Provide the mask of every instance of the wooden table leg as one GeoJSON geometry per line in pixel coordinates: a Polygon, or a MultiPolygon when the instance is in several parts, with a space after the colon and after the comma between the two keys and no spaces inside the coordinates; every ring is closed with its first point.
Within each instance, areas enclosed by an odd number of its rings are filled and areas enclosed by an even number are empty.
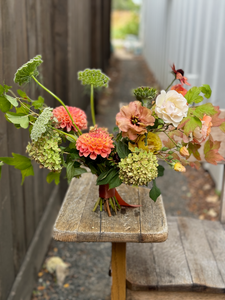
{"type": "Polygon", "coordinates": [[[112,243],[112,258],[111,263],[112,279],[111,296],[111,300],[126,300],[126,243],[112,243]]]}

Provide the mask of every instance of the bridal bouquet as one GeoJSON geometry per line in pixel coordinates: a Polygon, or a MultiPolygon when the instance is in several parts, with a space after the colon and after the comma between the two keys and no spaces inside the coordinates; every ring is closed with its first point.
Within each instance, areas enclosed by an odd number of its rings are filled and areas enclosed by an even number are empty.
{"type": "Polygon", "coordinates": [[[66,106],[63,101],[50,91],[38,81],[38,67],[43,61],[39,54],[17,70],[13,81],[21,86],[33,80],[40,86],[58,100],[60,106],[54,108],[48,107],[41,96],[36,100],[31,99],[23,90],[17,90],[18,95],[14,94],[10,86],[0,84],[0,109],[5,115],[6,120],[14,124],[16,128],[28,129],[31,139],[26,148],[27,157],[12,152],[12,157],[0,157],[0,169],[5,164],[11,165],[20,170],[22,175],[22,184],[26,176],[34,176],[32,160],[39,164],[40,168],[47,168],[49,172],[47,179],[48,184],[54,180],[57,185],[60,181],[61,170],[66,167],[66,175],[69,183],[74,176],[78,178],[89,169],[96,177],[96,183],[99,187],[99,198],[95,204],[93,211],[99,206],[101,211],[105,209],[110,217],[113,210],[115,215],[122,205],[132,206],[123,201],[115,188],[123,183],[136,186],[147,186],[149,182],[153,183],[149,196],[155,202],[161,193],[156,184],[157,177],[163,176],[164,168],[158,162],[163,160],[176,171],[184,173],[186,164],[198,168],[201,158],[198,150],[204,141],[204,155],[207,162],[214,164],[224,159],[218,152],[221,142],[213,140],[210,134],[211,126],[220,126],[221,131],[225,132],[225,120],[219,118],[220,110],[218,106],[214,106],[210,103],[198,105],[205,98],[210,98],[212,92],[208,84],[200,87],[192,87],[188,92],[183,85],[189,85],[183,71],[172,66],[173,80],[167,89],[160,92],[150,87],[139,87],[134,90],[136,100],[121,108],[116,117],[116,126],[112,135],[106,128],[98,127],[95,122],[94,101],[94,89],[108,86],[109,78],[99,70],[93,69],[88,69],[78,72],[78,80],[90,89],[90,101],[93,125],[88,128],[86,113],[77,107],[66,106]],[[197,160],[192,163],[188,160],[192,154],[197,160]],[[178,84],[171,86],[177,80],[178,84]]]}

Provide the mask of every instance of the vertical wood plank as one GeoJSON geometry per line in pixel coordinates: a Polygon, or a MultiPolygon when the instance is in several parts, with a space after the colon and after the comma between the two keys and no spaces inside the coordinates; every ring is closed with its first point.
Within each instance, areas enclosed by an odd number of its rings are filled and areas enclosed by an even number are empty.
{"type": "Polygon", "coordinates": [[[126,243],[112,243],[112,259],[111,263],[112,275],[111,299],[112,300],[126,300],[126,243]]]}
{"type": "Polygon", "coordinates": [[[221,223],[225,223],[225,166],[224,164],[223,177],[222,191],[221,194],[221,202],[220,219],[221,223]]]}
{"type": "MultiPolygon", "coordinates": [[[[0,239],[1,237],[0,251],[0,299],[6,299],[8,295],[14,279],[15,275],[14,271],[13,254],[12,226],[11,221],[11,209],[10,194],[9,177],[9,173],[8,166],[2,166],[2,176],[0,182],[0,239]]],[[[7,126],[6,121],[1,111],[0,112],[0,156],[8,156],[7,139],[7,126]]],[[[0,82],[2,83],[4,78],[3,69],[4,60],[3,51],[3,32],[2,19],[3,3],[4,2],[0,1],[0,61],[2,62],[0,65],[0,82]]]]}
{"type": "MultiPolygon", "coordinates": [[[[10,168],[10,195],[12,211],[13,244],[13,252],[14,264],[15,272],[17,272],[25,255],[26,249],[25,233],[24,214],[24,210],[23,191],[21,187],[21,175],[19,171],[14,169],[15,168],[10,168]]],[[[13,81],[14,74],[17,68],[17,47],[16,30],[12,30],[12,28],[16,28],[16,23],[15,0],[2,1],[2,14],[3,48],[3,58],[4,62],[3,69],[3,79],[7,85],[11,85],[15,88],[13,81]]],[[[22,153],[22,135],[21,130],[16,129],[13,124],[8,124],[7,128],[8,142],[8,155],[11,155],[12,152],[18,153],[22,153]]]]}

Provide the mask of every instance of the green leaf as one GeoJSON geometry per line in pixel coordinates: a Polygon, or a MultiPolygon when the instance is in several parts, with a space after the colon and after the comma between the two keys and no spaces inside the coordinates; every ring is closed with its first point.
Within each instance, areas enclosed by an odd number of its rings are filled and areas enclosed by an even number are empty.
{"type": "Polygon", "coordinates": [[[7,100],[5,96],[0,96],[0,109],[3,113],[8,112],[11,108],[11,103],[7,100]]]}
{"type": "Polygon", "coordinates": [[[164,171],[165,169],[162,165],[158,165],[157,170],[158,168],[158,177],[162,177],[164,175],[164,171]]]}
{"type": "Polygon", "coordinates": [[[20,67],[15,74],[14,78],[14,82],[19,84],[20,86],[24,84],[29,82],[31,80],[32,76],[37,77],[39,74],[38,70],[37,72],[37,68],[43,61],[41,55],[38,55],[20,67]]]}
{"type": "Polygon", "coordinates": [[[118,154],[120,158],[124,158],[127,157],[130,152],[130,150],[129,150],[127,145],[121,141],[119,141],[116,145],[116,147],[118,154]]]}
{"type": "Polygon", "coordinates": [[[78,176],[82,174],[87,172],[87,170],[83,168],[74,168],[74,164],[73,162],[69,162],[66,169],[68,182],[70,182],[71,181],[73,177],[78,176]]]}
{"type": "Polygon", "coordinates": [[[34,175],[33,168],[31,161],[29,158],[19,154],[12,153],[13,157],[0,157],[0,161],[4,162],[6,164],[14,166],[15,168],[20,170],[22,175],[22,180],[21,184],[23,184],[25,177],[34,175]]]}
{"type": "Polygon", "coordinates": [[[6,115],[9,121],[13,123],[14,124],[18,124],[23,128],[25,129],[28,128],[29,124],[29,119],[27,115],[24,116],[12,115],[8,113],[6,115]]]}
{"type": "Polygon", "coordinates": [[[6,99],[15,107],[19,106],[18,105],[18,103],[17,99],[12,97],[8,95],[5,95],[6,99]]]}
{"type": "Polygon", "coordinates": [[[2,167],[4,164],[4,163],[0,161],[0,178],[1,180],[1,175],[2,167]]]}
{"type": "Polygon", "coordinates": [[[44,98],[40,96],[39,95],[38,100],[32,102],[32,106],[33,105],[35,109],[41,109],[43,106],[44,102],[44,98]]]}
{"type": "Polygon", "coordinates": [[[202,123],[200,119],[196,117],[191,117],[189,121],[185,124],[184,129],[184,133],[188,136],[190,132],[193,132],[194,131],[196,127],[200,127],[200,128],[202,127],[202,123]]]}
{"type": "Polygon", "coordinates": [[[5,86],[0,85],[0,95],[4,95],[3,94],[8,92],[12,87],[11,86],[3,85],[5,86]]]}
{"type": "Polygon", "coordinates": [[[210,86],[206,84],[203,84],[201,88],[201,92],[204,94],[205,98],[209,99],[211,96],[212,91],[211,90],[210,86]]]}
{"type": "Polygon", "coordinates": [[[16,114],[19,115],[28,115],[29,113],[29,111],[30,105],[24,103],[25,106],[21,106],[17,108],[16,109],[16,114]]]}
{"type": "Polygon", "coordinates": [[[213,103],[208,103],[201,105],[197,107],[196,108],[193,112],[194,115],[200,119],[202,119],[204,116],[205,115],[213,116],[214,115],[218,112],[217,111],[212,104],[213,103]]]}
{"type": "Polygon", "coordinates": [[[225,122],[223,122],[219,127],[221,131],[225,133],[225,122]]]}
{"type": "Polygon", "coordinates": [[[98,177],[97,181],[97,185],[100,185],[109,184],[113,177],[115,177],[118,173],[119,172],[115,169],[110,169],[105,177],[105,174],[102,180],[100,177],[101,175],[98,177]]]}
{"type": "Polygon", "coordinates": [[[51,172],[47,175],[46,180],[49,184],[50,183],[54,180],[56,185],[58,185],[60,181],[60,174],[62,173],[55,172],[51,172]]]}
{"type": "Polygon", "coordinates": [[[112,178],[109,183],[109,189],[110,189],[120,186],[122,184],[122,180],[119,178],[119,174],[117,172],[117,175],[112,178]]]}
{"type": "Polygon", "coordinates": [[[118,126],[116,126],[113,128],[113,132],[118,132],[119,130],[118,126]]]}
{"type": "Polygon", "coordinates": [[[197,160],[201,160],[200,153],[199,154],[198,149],[202,146],[197,144],[192,144],[190,141],[188,144],[188,151],[190,155],[193,154],[193,155],[197,160]]]}
{"type": "Polygon", "coordinates": [[[155,202],[156,202],[157,198],[161,195],[161,191],[160,190],[156,185],[156,183],[154,179],[153,182],[153,186],[149,193],[150,198],[155,202]]]}
{"type": "Polygon", "coordinates": [[[201,92],[201,88],[196,87],[192,87],[186,94],[185,97],[188,103],[188,104],[192,104],[194,101],[194,103],[198,103],[202,101],[203,101],[203,97],[199,95],[201,92]]]}
{"type": "Polygon", "coordinates": [[[22,178],[21,186],[23,184],[25,177],[32,176],[34,176],[33,166],[32,165],[26,169],[21,170],[22,178]]]}
{"type": "Polygon", "coordinates": [[[4,90],[6,94],[12,87],[13,86],[9,86],[4,84],[4,90]]]}
{"type": "Polygon", "coordinates": [[[99,182],[107,177],[107,176],[111,171],[113,169],[109,169],[111,170],[108,170],[104,172],[103,172],[98,176],[97,181],[98,182],[99,182]]]}

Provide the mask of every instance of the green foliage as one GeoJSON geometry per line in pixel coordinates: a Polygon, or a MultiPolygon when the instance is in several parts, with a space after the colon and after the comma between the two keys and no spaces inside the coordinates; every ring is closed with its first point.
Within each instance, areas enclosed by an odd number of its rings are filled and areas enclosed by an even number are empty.
{"type": "Polygon", "coordinates": [[[164,171],[165,169],[162,165],[158,165],[157,167],[158,171],[158,177],[162,177],[164,175],[164,171]]]}
{"type": "Polygon", "coordinates": [[[24,99],[25,100],[31,102],[30,98],[29,98],[25,92],[19,89],[17,91],[18,95],[24,99]]]}
{"type": "Polygon", "coordinates": [[[203,86],[199,87],[193,87],[186,93],[185,97],[187,100],[188,104],[197,103],[199,103],[203,101],[203,97],[199,94],[201,93],[204,94],[205,98],[209,99],[211,96],[211,89],[209,85],[205,84],[203,86]]]}
{"type": "Polygon", "coordinates": [[[135,13],[133,13],[130,19],[121,27],[116,28],[112,28],[112,38],[115,39],[125,39],[127,35],[133,35],[138,36],[139,32],[139,15],[135,13]]]}
{"type": "Polygon", "coordinates": [[[193,112],[193,113],[196,117],[201,119],[206,115],[212,116],[217,113],[217,111],[212,104],[213,103],[208,103],[201,105],[197,107],[196,108],[193,112]]]}
{"type": "Polygon", "coordinates": [[[193,154],[193,155],[197,160],[201,160],[200,153],[199,154],[198,149],[202,146],[198,144],[194,144],[190,142],[188,144],[188,151],[190,155],[193,154]]]}
{"type": "Polygon", "coordinates": [[[113,2],[112,6],[113,10],[138,10],[140,7],[140,5],[136,4],[131,0],[113,0],[113,2]]]}
{"type": "Polygon", "coordinates": [[[24,84],[29,82],[31,80],[32,76],[37,77],[39,74],[38,70],[37,72],[37,67],[43,62],[42,57],[41,55],[38,55],[20,67],[15,74],[14,78],[14,82],[19,84],[20,86],[24,84]]]}
{"type": "Polygon", "coordinates": [[[2,85],[0,85],[0,96],[8,92],[12,87],[13,86],[8,86],[4,84],[4,86],[2,85]]]}
{"type": "Polygon", "coordinates": [[[114,188],[120,186],[122,182],[120,178],[119,177],[119,171],[117,169],[113,168],[114,169],[111,169],[102,173],[98,176],[96,184],[99,185],[109,184],[109,189],[114,188]]]}
{"type": "Polygon", "coordinates": [[[62,173],[58,172],[51,172],[47,175],[46,180],[49,184],[50,183],[54,180],[56,185],[58,185],[60,181],[60,174],[62,173]]]}
{"type": "Polygon", "coordinates": [[[116,149],[120,158],[124,158],[128,156],[128,155],[131,151],[128,149],[128,145],[121,141],[120,141],[116,143],[116,149]]]}
{"type": "Polygon", "coordinates": [[[156,202],[157,198],[161,195],[161,191],[160,190],[156,185],[156,183],[154,179],[153,182],[153,186],[149,193],[150,198],[155,202],[156,202]]]}
{"type": "MultiPolygon", "coordinates": [[[[202,123],[200,119],[195,116],[194,117],[190,116],[189,116],[185,118],[184,118],[178,127],[179,128],[180,128],[184,127],[184,131],[185,135],[189,136],[189,133],[194,131],[196,127],[200,127],[200,128],[202,127],[202,123]]],[[[167,146],[168,148],[168,145],[164,145],[167,146]]]]}
{"type": "Polygon", "coordinates": [[[0,95],[0,110],[4,113],[8,112],[11,108],[11,104],[3,94],[1,97],[0,95]]]}
{"type": "Polygon", "coordinates": [[[44,102],[44,98],[40,96],[39,95],[38,100],[34,101],[33,100],[32,106],[36,109],[37,109],[41,110],[43,107],[44,102]]]}
{"type": "Polygon", "coordinates": [[[82,174],[87,172],[87,170],[83,168],[79,167],[76,166],[76,161],[75,163],[73,162],[69,162],[67,165],[66,169],[67,175],[67,179],[69,183],[72,179],[74,177],[80,176],[82,174]]]}
{"type": "Polygon", "coordinates": [[[10,122],[14,124],[18,124],[21,127],[25,129],[28,128],[29,124],[29,117],[26,115],[20,115],[17,113],[13,113],[11,112],[6,114],[7,118],[10,122]]]}
{"type": "Polygon", "coordinates": [[[33,168],[32,164],[30,159],[22,155],[18,154],[12,153],[13,157],[0,157],[0,161],[6,164],[13,166],[15,168],[20,170],[22,175],[22,180],[21,184],[23,184],[25,177],[34,175],[33,168]]]}
{"type": "Polygon", "coordinates": [[[83,86],[84,85],[93,85],[94,88],[101,87],[108,87],[108,83],[110,79],[103,73],[102,73],[100,69],[86,69],[83,71],[78,72],[78,80],[80,80],[83,86]]]}
{"type": "Polygon", "coordinates": [[[42,135],[42,134],[46,132],[47,128],[47,126],[49,122],[53,116],[52,110],[53,110],[52,108],[48,107],[43,110],[43,111],[37,119],[33,126],[31,133],[31,137],[32,141],[38,141],[38,140],[42,135]]]}

